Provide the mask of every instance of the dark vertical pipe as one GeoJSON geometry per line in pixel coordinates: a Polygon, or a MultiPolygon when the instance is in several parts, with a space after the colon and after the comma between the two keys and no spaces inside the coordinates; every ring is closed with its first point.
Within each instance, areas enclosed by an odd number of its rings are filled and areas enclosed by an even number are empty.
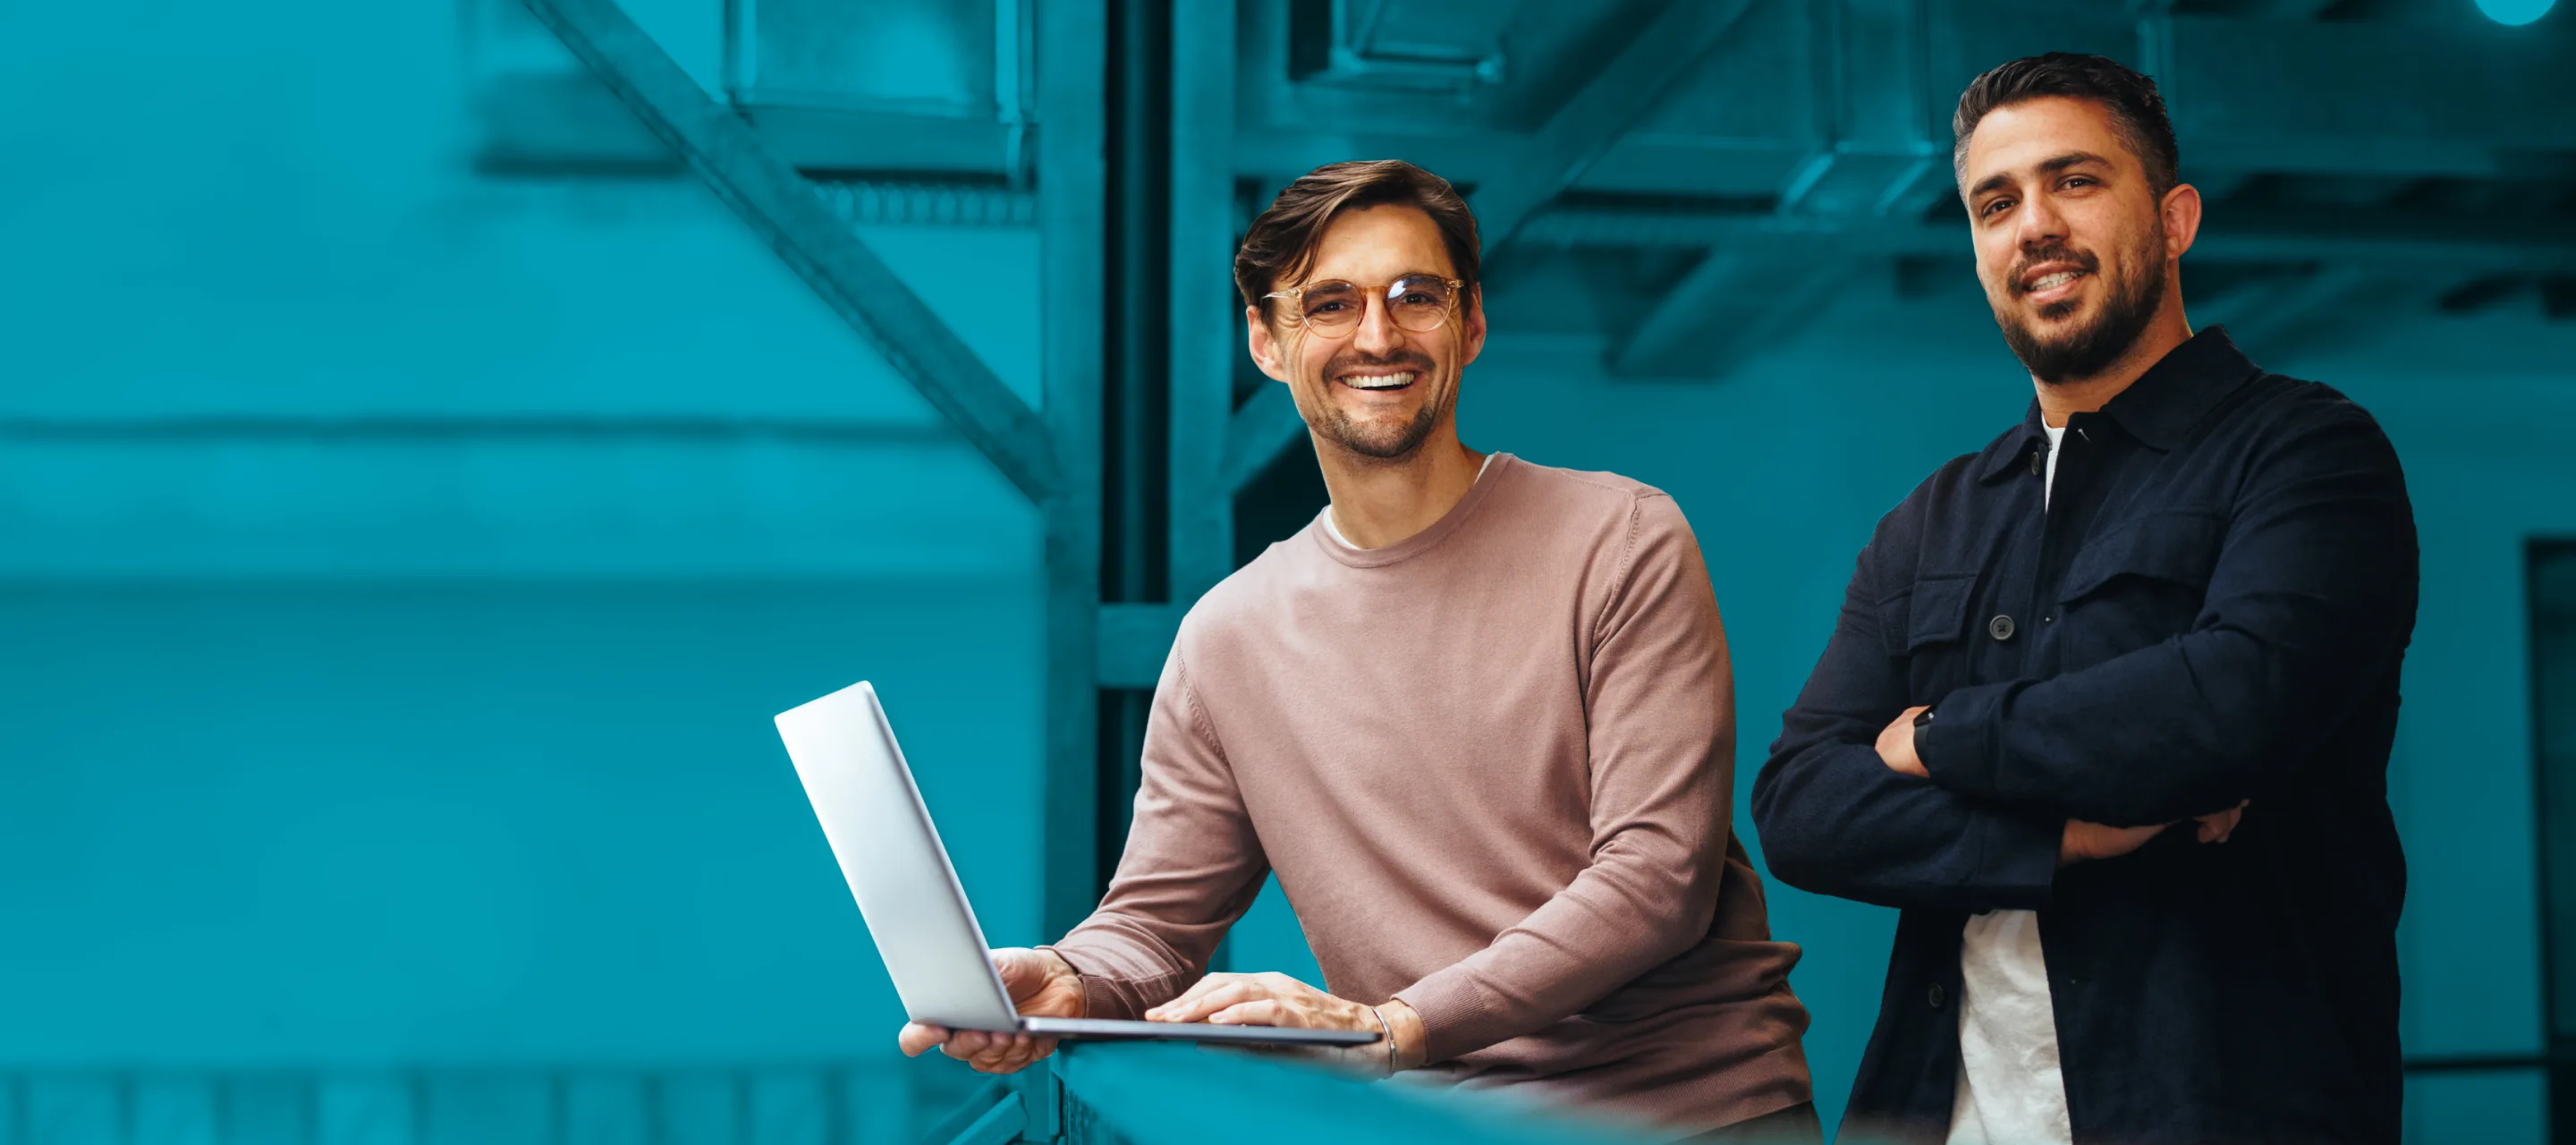
{"type": "MultiPolygon", "coordinates": [[[[1171,0],[1109,0],[1107,67],[1104,340],[1102,585],[1107,602],[1150,603],[1168,599],[1168,329],[1163,270],[1169,251],[1169,97],[1171,0]]],[[[1103,879],[1112,871],[1123,845],[1150,693],[1103,690],[1100,701],[1101,760],[1097,836],[1103,879]]]]}

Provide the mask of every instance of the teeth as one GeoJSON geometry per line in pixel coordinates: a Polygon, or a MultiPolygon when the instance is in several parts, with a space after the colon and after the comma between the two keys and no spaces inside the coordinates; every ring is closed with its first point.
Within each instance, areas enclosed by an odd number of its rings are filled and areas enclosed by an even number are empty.
{"type": "Polygon", "coordinates": [[[2062,271],[2048,275],[2034,282],[2030,288],[2032,292],[2045,291],[2073,281],[2081,276],[2081,271],[2062,271]]]}
{"type": "Polygon", "coordinates": [[[1410,372],[1395,374],[1370,376],[1356,375],[1346,376],[1341,379],[1343,384],[1362,390],[1372,390],[1400,388],[1410,384],[1416,376],[1410,372]]]}

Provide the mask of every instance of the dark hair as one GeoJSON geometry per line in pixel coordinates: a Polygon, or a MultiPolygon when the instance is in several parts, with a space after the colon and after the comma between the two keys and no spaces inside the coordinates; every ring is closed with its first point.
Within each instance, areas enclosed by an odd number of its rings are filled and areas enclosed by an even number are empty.
{"type": "Polygon", "coordinates": [[[1232,266],[1236,283],[1246,305],[1269,315],[1268,295],[1282,278],[1301,273],[1311,264],[1329,222],[1345,211],[1387,205],[1412,206],[1425,212],[1436,225],[1466,297],[1476,293],[1480,279],[1480,242],[1477,225],[1468,205],[1447,180],[1405,161],[1382,160],[1333,163],[1317,168],[1292,182],[1249,227],[1232,266]]]}
{"type": "Polygon", "coordinates": [[[2054,52],[2011,61],[1977,77],[1962,94],[1954,118],[1954,172],[1964,182],[1966,157],[1971,136],[1982,118],[1996,109],[2032,99],[2047,97],[2067,97],[2097,102],[2110,112],[2114,134],[2139,158],[2153,193],[2160,199],[2179,182],[2178,146],[2167,111],[2153,80],[2113,60],[2097,55],[2054,52]]]}

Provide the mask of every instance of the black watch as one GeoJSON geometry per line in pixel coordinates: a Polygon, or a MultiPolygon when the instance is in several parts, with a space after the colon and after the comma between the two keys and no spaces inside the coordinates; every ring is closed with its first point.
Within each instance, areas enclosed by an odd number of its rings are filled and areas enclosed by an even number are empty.
{"type": "Polygon", "coordinates": [[[1914,717],[1913,724],[1918,729],[1927,725],[1933,721],[1935,712],[1931,707],[1927,707],[1914,717]]]}

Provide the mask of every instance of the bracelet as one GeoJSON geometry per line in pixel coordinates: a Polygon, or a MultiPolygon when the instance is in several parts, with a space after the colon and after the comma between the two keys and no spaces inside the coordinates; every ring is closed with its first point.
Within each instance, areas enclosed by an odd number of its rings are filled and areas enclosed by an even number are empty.
{"type": "Polygon", "coordinates": [[[1377,1006],[1370,1006],[1371,1013],[1381,1024],[1387,1046],[1388,1077],[1391,1077],[1396,1072],[1396,1048],[1391,1026],[1377,1006]]]}

